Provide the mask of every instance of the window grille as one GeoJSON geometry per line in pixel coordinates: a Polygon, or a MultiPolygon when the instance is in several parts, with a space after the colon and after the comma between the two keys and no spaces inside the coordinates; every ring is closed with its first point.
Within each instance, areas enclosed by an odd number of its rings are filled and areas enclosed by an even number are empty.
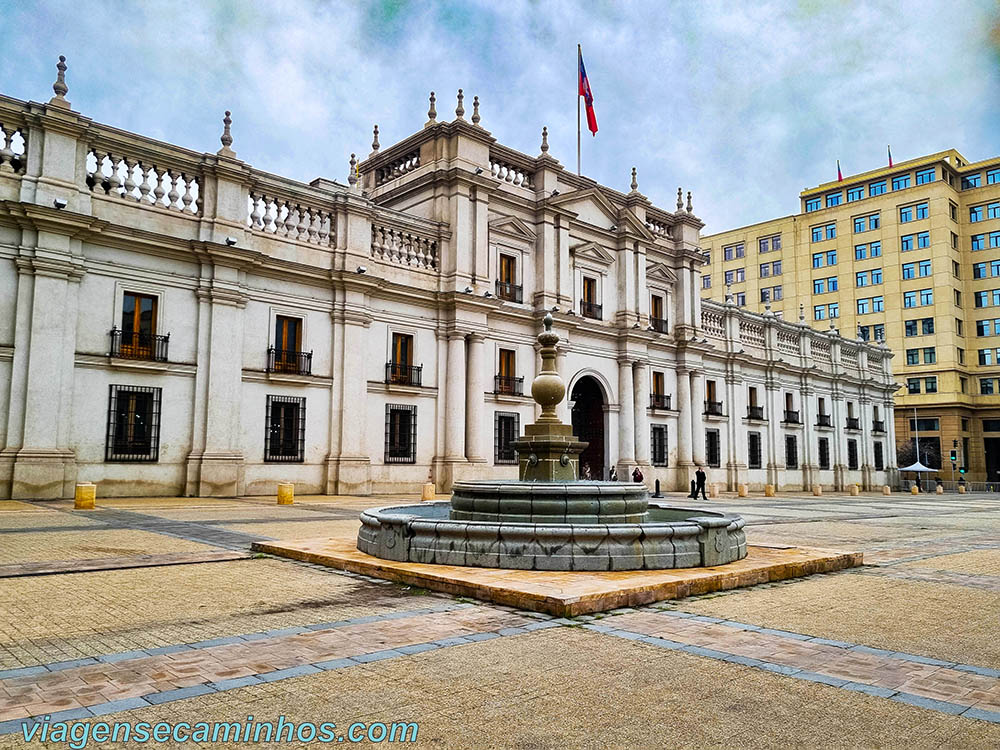
{"type": "Polygon", "coordinates": [[[109,404],[107,424],[105,462],[157,462],[158,458],[161,400],[161,388],[121,385],[109,385],[109,404]]]}

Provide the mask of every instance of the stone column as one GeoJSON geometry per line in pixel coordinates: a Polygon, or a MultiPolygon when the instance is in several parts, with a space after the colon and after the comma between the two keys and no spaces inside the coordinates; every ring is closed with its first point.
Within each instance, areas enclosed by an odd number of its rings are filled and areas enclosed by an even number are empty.
{"type": "Polygon", "coordinates": [[[371,492],[371,452],[366,443],[366,431],[364,427],[370,418],[368,411],[368,368],[364,358],[351,355],[365,350],[365,340],[371,320],[367,315],[352,312],[345,315],[341,325],[335,320],[332,352],[336,352],[333,366],[341,369],[333,374],[335,386],[340,385],[335,398],[331,399],[331,435],[337,435],[336,448],[328,458],[328,493],[364,495],[371,492]]]}
{"type": "Polygon", "coordinates": [[[781,425],[784,418],[784,395],[778,383],[768,382],[766,386],[766,417],[768,421],[766,451],[767,449],[766,471],[767,483],[774,485],[776,489],[780,486],[779,474],[783,474],[784,462],[784,445],[781,425]]]}
{"type": "Polygon", "coordinates": [[[465,441],[465,455],[468,461],[481,463],[486,461],[482,449],[484,402],[484,336],[480,333],[471,333],[468,338],[468,353],[466,399],[467,407],[465,441]]]}
{"type": "Polygon", "coordinates": [[[692,459],[694,463],[702,466],[706,466],[705,425],[704,413],[705,409],[705,381],[703,372],[691,372],[691,397],[689,405],[691,412],[692,434],[692,459]]]}
{"type": "Polygon", "coordinates": [[[874,489],[873,474],[873,467],[872,412],[870,398],[866,395],[862,395],[858,401],[858,417],[861,428],[861,436],[859,442],[859,458],[862,481],[862,488],[867,491],[874,489]]]}
{"type": "Polygon", "coordinates": [[[465,407],[466,391],[465,380],[466,372],[465,333],[451,330],[448,334],[448,375],[445,390],[445,462],[465,462],[465,431],[466,411],[465,407]]]}
{"type": "Polygon", "coordinates": [[[739,366],[735,364],[725,378],[728,403],[724,404],[724,412],[729,415],[726,426],[727,443],[726,450],[726,467],[727,487],[728,491],[736,491],[745,474],[747,466],[745,455],[747,440],[747,430],[744,418],[748,413],[747,388],[743,380],[739,366]]]}
{"type": "Polygon", "coordinates": [[[619,442],[618,469],[619,477],[624,478],[629,475],[635,462],[635,414],[634,391],[632,372],[632,361],[621,357],[618,361],[619,369],[618,398],[620,408],[619,415],[619,442]]]}
{"type": "Polygon", "coordinates": [[[800,387],[799,400],[800,419],[803,426],[801,434],[801,444],[799,448],[799,461],[802,474],[803,490],[808,491],[812,485],[816,468],[812,461],[816,436],[815,422],[813,415],[813,407],[810,399],[813,395],[813,391],[807,387],[800,387]]]}
{"type": "Polygon", "coordinates": [[[649,376],[648,362],[636,362],[633,367],[633,378],[635,398],[634,410],[635,418],[635,457],[638,464],[645,466],[650,464],[651,443],[648,414],[649,398],[649,376]]]}
{"type": "Polygon", "coordinates": [[[831,445],[831,456],[834,473],[834,490],[839,491],[844,491],[846,484],[847,463],[846,458],[846,440],[854,437],[853,433],[846,433],[846,409],[843,394],[835,387],[831,394],[831,423],[835,430],[830,437],[831,445]]]}
{"type": "Polygon", "coordinates": [[[691,442],[692,436],[691,384],[689,371],[679,367],[676,371],[676,382],[675,407],[678,411],[677,430],[677,455],[678,473],[684,480],[680,489],[686,489],[683,485],[687,483],[693,463],[691,442]]]}

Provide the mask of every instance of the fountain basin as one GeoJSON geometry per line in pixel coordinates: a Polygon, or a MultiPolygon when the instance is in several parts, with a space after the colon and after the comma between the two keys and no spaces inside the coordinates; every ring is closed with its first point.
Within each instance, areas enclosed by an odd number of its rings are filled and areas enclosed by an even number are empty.
{"type": "MultiPolygon", "coordinates": [[[[678,508],[646,501],[645,521],[638,523],[570,523],[555,521],[498,521],[452,518],[452,503],[446,501],[375,508],[362,512],[357,548],[372,556],[395,561],[477,567],[562,571],[650,570],[721,565],[747,556],[743,519],[738,516],[696,509],[678,508]]],[[[637,488],[645,500],[648,496],[642,485],[618,485],[637,488]]]]}
{"type": "Polygon", "coordinates": [[[453,486],[450,518],[454,520],[549,524],[553,523],[596,524],[636,524],[648,521],[648,492],[644,485],[631,483],[585,481],[529,482],[514,480],[472,481],[456,482],[453,486]]]}

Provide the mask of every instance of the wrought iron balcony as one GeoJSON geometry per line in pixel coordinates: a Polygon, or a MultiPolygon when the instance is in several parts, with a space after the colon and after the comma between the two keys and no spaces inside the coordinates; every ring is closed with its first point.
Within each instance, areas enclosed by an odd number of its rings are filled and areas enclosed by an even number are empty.
{"type": "Polygon", "coordinates": [[[723,416],[722,401],[717,401],[705,400],[705,414],[712,416],[723,416]]]}
{"type": "Polygon", "coordinates": [[[391,362],[386,363],[385,383],[389,384],[400,385],[421,386],[422,382],[422,366],[415,366],[391,362]]]}
{"type": "Polygon", "coordinates": [[[127,359],[145,360],[167,362],[169,335],[159,335],[144,333],[122,331],[114,327],[109,333],[111,341],[109,356],[127,359]]]}
{"type": "Polygon", "coordinates": [[[857,417],[846,417],[846,425],[847,429],[852,430],[860,430],[860,419],[857,417]]]}
{"type": "Polygon", "coordinates": [[[304,352],[289,350],[281,350],[270,346],[267,351],[267,372],[307,375],[311,374],[312,351],[304,352]]]}
{"type": "Polygon", "coordinates": [[[668,333],[668,323],[667,319],[650,316],[650,327],[655,331],[659,333],[668,333]]]}
{"type": "Polygon", "coordinates": [[[523,299],[522,292],[522,286],[507,282],[496,280],[496,295],[499,299],[516,303],[522,303],[523,299]]]}
{"type": "Polygon", "coordinates": [[[875,433],[885,433],[885,422],[881,420],[873,420],[872,427],[872,431],[875,433]]]}
{"type": "Polygon", "coordinates": [[[650,396],[650,408],[656,410],[656,409],[671,410],[671,395],[667,394],[652,393],[650,396]]]}
{"type": "Polygon", "coordinates": [[[582,316],[587,318],[603,320],[602,305],[592,302],[581,300],[580,303],[580,311],[582,316]]]}
{"type": "Polygon", "coordinates": [[[785,415],[784,422],[788,424],[801,424],[799,411],[795,410],[790,410],[786,409],[784,413],[785,415]]]}
{"type": "Polygon", "coordinates": [[[523,377],[513,377],[511,376],[495,375],[494,394],[512,395],[519,396],[523,395],[523,377]]]}
{"type": "Polygon", "coordinates": [[[749,405],[748,410],[747,418],[751,420],[764,420],[764,406],[749,405]]]}
{"type": "Polygon", "coordinates": [[[831,415],[827,414],[818,414],[816,426],[828,427],[832,426],[831,421],[831,415]]]}

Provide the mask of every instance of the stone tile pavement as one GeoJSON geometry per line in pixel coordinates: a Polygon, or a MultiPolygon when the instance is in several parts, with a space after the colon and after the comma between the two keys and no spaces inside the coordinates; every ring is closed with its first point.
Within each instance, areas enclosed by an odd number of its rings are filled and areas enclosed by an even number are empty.
{"type": "MultiPolygon", "coordinates": [[[[103,715],[114,719],[189,721],[293,716],[302,721],[420,721],[420,747],[502,748],[733,747],[999,747],[1000,743],[1000,662],[998,570],[1000,498],[993,496],[834,496],[714,499],[707,505],[744,511],[750,544],[804,545],[865,552],[867,568],[699,597],[603,617],[551,618],[475,603],[288,561],[260,559],[0,578],[0,722],[0,748],[27,746],[18,733],[23,717],[48,712],[54,719],[103,715]]],[[[68,571],[84,564],[70,555],[78,533],[90,534],[96,548],[116,534],[143,534],[151,547],[176,555],[189,544],[220,552],[246,552],[251,539],[319,536],[382,499],[314,497],[280,509],[269,499],[98,499],[105,509],[81,514],[65,503],[0,503],[0,549],[13,539],[66,535],[67,544],[43,547],[68,571]]]]}

